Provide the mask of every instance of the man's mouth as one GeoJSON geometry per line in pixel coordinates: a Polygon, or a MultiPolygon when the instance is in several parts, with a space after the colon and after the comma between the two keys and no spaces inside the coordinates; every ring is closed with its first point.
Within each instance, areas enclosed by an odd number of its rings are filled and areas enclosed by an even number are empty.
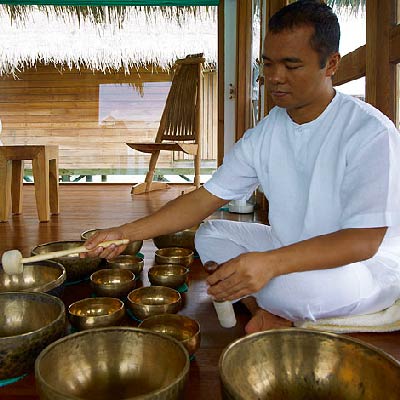
{"type": "Polygon", "coordinates": [[[272,90],[271,92],[271,96],[280,98],[284,97],[288,95],[288,92],[280,91],[276,91],[272,90]]]}

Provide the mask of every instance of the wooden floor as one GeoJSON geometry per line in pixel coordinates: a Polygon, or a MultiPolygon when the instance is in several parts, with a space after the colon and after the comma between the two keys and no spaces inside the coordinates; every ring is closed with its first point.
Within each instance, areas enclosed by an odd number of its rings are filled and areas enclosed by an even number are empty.
{"type": "MultiPolygon", "coordinates": [[[[76,240],[80,238],[80,233],[87,229],[112,226],[150,214],[171,199],[177,197],[183,188],[178,186],[165,191],[154,192],[150,194],[131,197],[129,185],[113,185],[79,184],[75,185],[60,185],[60,215],[52,217],[49,223],[38,223],[32,185],[24,185],[24,197],[23,214],[11,217],[9,222],[0,224],[0,254],[9,249],[20,249],[24,256],[28,256],[34,246],[51,241],[64,240],[76,240]]],[[[220,327],[210,300],[206,293],[206,286],[204,282],[206,275],[199,261],[197,259],[190,269],[189,291],[184,294],[184,307],[180,313],[191,317],[199,321],[202,334],[201,346],[190,366],[190,375],[184,398],[192,400],[221,400],[218,370],[218,361],[223,348],[235,339],[244,335],[244,326],[249,317],[243,308],[239,307],[236,310],[238,321],[236,328],[226,329],[220,327]]],[[[31,400],[39,398],[35,388],[34,376],[31,372],[27,377],[16,383],[0,388],[0,400],[13,400],[22,399],[31,400]]],[[[353,336],[379,347],[400,360],[400,333],[385,333],[381,334],[353,334],[353,336]]],[[[90,287],[85,282],[78,287],[72,286],[67,287],[63,299],[66,305],[81,298],[90,296],[90,287]]],[[[147,270],[153,264],[155,247],[151,240],[146,240],[141,251],[145,257],[145,266],[141,280],[143,285],[148,285],[147,270]]],[[[225,212],[217,212],[211,218],[226,218],[252,222],[263,218],[257,214],[236,215],[225,212]]],[[[136,327],[133,319],[129,324],[136,327]]]]}

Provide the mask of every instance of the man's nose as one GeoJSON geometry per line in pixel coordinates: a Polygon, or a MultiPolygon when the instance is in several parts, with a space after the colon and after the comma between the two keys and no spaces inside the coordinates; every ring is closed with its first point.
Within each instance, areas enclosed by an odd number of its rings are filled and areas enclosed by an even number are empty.
{"type": "Polygon", "coordinates": [[[270,66],[264,73],[265,77],[269,83],[276,85],[277,84],[281,84],[285,82],[286,78],[286,72],[284,67],[280,66],[270,66]]]}

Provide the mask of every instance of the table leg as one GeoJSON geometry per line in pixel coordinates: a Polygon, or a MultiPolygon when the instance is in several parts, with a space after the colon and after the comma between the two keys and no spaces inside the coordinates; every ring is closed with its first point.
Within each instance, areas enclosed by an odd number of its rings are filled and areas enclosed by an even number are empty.
{"type": "Polygon", "coordinates": [[[50,218],[49,188],[49,161],[46,154],[46,150],[40,150],[32,160],[32,170],[34,178],[35,193],[38,215],[40,222],[48,222],[50,218]]]}
{"type": "Polygon", "coordinates": [[[12,160],[12,177],[11,188],[12,210],[12,214],[22,214],[22,192],[23,182],[24,164],[24,160],[12,160]]]}
{"type": "Polygon", "coordinates": [[[7,222],[8,220],[11,209],[11,184],[12,168],[12,164],[11,160],[7,160],[0,154],[0,222],[7,222]]]}

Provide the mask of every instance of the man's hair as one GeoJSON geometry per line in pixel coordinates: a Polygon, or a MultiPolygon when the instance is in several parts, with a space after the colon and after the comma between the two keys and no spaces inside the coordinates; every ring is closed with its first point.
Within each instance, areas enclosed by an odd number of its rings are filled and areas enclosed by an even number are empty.
{"type": "Polygon", "coordinates": [[[279,33],[285,30],[290,30],[302,26],[309,26],[314,28],[314,33],[310,41],[311,46],[319,55],[321,69],[325,67],[328,57],[333,53],[338,52],[340,36],[340,28],[337,17],[333,12],[331,7],[328,6],[321,1],[305,0],[300,0],[286,6],[273,15],[269,21],[269,31],[274,34],[279,33]]]}

